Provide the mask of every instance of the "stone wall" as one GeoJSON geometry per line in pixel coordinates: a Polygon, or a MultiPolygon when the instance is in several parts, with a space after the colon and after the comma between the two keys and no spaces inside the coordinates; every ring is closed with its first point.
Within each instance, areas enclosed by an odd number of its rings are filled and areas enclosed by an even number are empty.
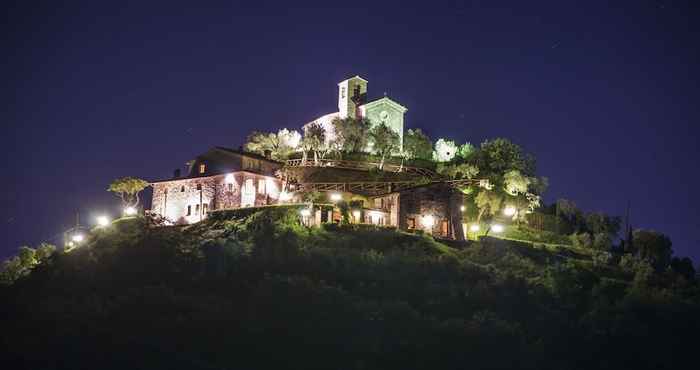
{"type": "Polygon", "coordinates": [[[434,236],[459,240],[464,240],[464,235],[461,222],[462,218],[460,208],[463,203],[462,194],[450,187],[443,184],[419,187],[400,192],[399,213],[399,228],[407,230],[412,226],[434,236]],[[432,227],[428,224],[432,219],[432,227]]]}
{"type": "Polygon", "coordinates": [[[184,224],[198,222],[205,219],[209,210],[240,208],[247,180],[252,180],[252,191],[247,191],[246,196],[250,195],[250,205],[258,206],[277,203],[282,186],[281,181],[277,178],[241,171],[236,173],[158,182],[153,184],[153,196],[151,212],[158,214],[177,224],[184,224]]]}

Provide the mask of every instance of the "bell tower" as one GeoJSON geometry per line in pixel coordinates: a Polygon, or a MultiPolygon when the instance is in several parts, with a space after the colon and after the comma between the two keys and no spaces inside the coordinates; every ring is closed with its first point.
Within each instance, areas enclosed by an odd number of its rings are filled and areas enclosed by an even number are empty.
{"type": "Polygon", "coordinates": [[[367,85],[368,81],[356,75],[339,83],[338,100],[338,107],[341,120],[348,117],[357,118],[359,115],[358,107],[366,102],[367,90],[367,85]]]}

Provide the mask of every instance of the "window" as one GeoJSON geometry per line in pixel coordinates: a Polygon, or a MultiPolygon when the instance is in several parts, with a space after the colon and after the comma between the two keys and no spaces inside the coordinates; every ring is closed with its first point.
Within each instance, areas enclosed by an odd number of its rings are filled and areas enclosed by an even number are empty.
{"type": "Polygon", "coordinates": [[[246,179],[243,188],[241,192],[241,207],[253,206],[255,202],[255,187],[253,179],[246,179]]]}
{"type": "Polygon", "coordinates": [[[265,194],[266,192],[266,191],[265,187],[266,183],[265,179],[259,179],[258,182],[258,193],[261,194],[265,194]]]}
{"type": "Polygon", "coordinates": [[[204,174],[206,171],[206,164],[204,163],[200,163],[199,166],[199,172],[200,174],[204,174]]]}
{"type": "Polygon", "coordinates": [[[180,191],[183,192],[185,192],[185,188],[186,187],[182,186],[180,191]]]}
{"type": "Polygon", "coordinates": [[[378,208],[379,209],[383,208],[383,199],[381,198],[375,198],[374,201],[374,208],[378,208]]]}
{"type": "Polygon", "coordinates": [[[440,231],[441,235],[445,237],[448,236],[449,232],[449,224],[447,220],[442,220],[441,222],[441,226],[440,231]]]}
{"type": "Polygon", "coordinates": [[[229,192],[233,192],[233,183],[229,183],[225,185],[227,185],[227,191],[229,192]]]}
{"type": "Polygon", "coordinates": [[[204,203],[206,204],[203,204],[203,214],[205,214],[205,216],[208,212],[208,204],[204,203]]]}
{"type": "Polygon", "coordinates": [[[200,206],[201,205],[197,204],[195,209],[195,213],[198,214],[199,214],[200,210],[200,206]]]}
{"type": "Polygon", "coordinates": [[[407,226],[409,230],[411,230],[415,229],[416,225],[415,220],[415,218],[408,218],[407,221],[407,226]]]}
{"type": "Polygon", "coordinates": [[[185,215],[190,216],[191,216],[191,205],[188,205],[187,208],[187,214],[185,215]]]}
{"type": "Polygon", "coordinates": [[[202,190],[202,186],[201,184],[197,184],[196,186],[196,190],[200,191],[202,190]]]}

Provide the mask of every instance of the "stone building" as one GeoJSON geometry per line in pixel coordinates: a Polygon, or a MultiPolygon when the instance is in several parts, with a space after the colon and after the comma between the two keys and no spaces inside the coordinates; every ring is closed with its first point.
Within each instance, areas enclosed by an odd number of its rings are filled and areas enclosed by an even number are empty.
{"type": "MultiPolygon", "coordinates": [[[[355,118],[364,118],[369,119],[372,124],[385,124],[392,129],[399,135],[401,148],[403,143],[404,123],[404,118],[407,108],[386,96],[367,101],[367,87],[368,81],[359,76],[355,76],[338,83],[338,112],[329,113],[305,124],[304,128],[313,123],[317,123],[323,126],[326,132],[326,140],[332,140],[334,136],[334,131],[332,123],[334,119],[355,118]]],[[[370,147],[367,151],[371,151],[370,147]]]]}
{"type": "Polygon", "coordinates": [[[184,176],[181,176],[180,170],[175,170],[174,178],[153,182],[153,196],[151,212],[162,216],[171,222],[177,224],[193,223],[203,220],[211,210],[277,204],[282,187],[281,181],[273,175],[281,167],[280,163],[256,154],[220,147],[215,147],[189,162],[184,176]]]}
{"type": "Polygon", "coordinates": [[[464,231],[462,221],[463,194],[449,185],[442,183],[436,183],[410,188],[386,195],[371,198],[369,206],[364,210],[363,222],[381,225],[393,226],[406,231],[421,230],[436,237],[460,240],[464,240],[464,231]]]}

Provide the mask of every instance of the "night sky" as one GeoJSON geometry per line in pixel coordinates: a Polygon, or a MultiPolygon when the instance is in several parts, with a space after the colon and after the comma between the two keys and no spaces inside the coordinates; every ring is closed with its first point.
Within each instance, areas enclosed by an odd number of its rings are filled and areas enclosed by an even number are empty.
{"type": "Polygon", "coordinates": [[[119,200],[105,190],[115,177],[134,176],[152,180],[170,177],[173,169],[213,146],[239,147],[250,131],[296,127],[323,114],[336,111],[337,82],[356,74],[369,80],[369,98],[386,94],[408,108],[405,128],[421,127],[434,138],[445,137],[477,145],[486,138],[507,137],[537,156],[539,173],[550,178],[547,202],[563,197],[574,200],[582,209],[623,216],[629,200],[633,226],[658,230],[672,237],[675,253],[700,261],[698,170],[700,27],[690,2],[658,1],[601,2],[596,1],[502,2],[422,2],[426,7],[414,8],[407,2],[323,2],[324,6],[295,4],[292,8],[257,1],[242,5],[231,2],[79,2],[39,4],[27,1],[6,8],[2,121],[3,177],[0,257],[14,254],[20,245],[56,239],[73,221],[78,210],[86,223],[104,211],[117,216],[119,200]]]}

